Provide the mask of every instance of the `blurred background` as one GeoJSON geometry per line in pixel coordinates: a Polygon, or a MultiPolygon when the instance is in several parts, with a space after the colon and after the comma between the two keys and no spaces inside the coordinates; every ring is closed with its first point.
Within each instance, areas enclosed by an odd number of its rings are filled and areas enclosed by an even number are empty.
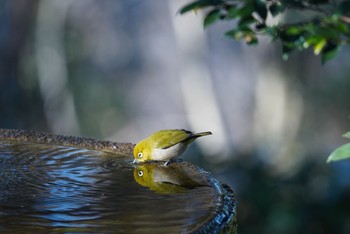
{"type": "Polygon", "coordinates": [[[231,186],[237,196],[239,233],[350,233],[350,160],[326,164],[326,159],[332,150],[346,142],[340,135],[350,129],[350,78],[349,48],[345,47],[336,58],[322,66],[320,59],[310,52],[294,53],[287,62],[282,60],[280,45],[262,38],[258,46],[251,47],[223,36],[233,22],[220,22],[204,30],[200,13],[179,14],[179,9],[190,1],[178,0],[98,0],[52,0],[48,1],[12,0],[0,0],[0,128],[27,129],[66,135],[82,136],[119,142],[137,142],[157,130],[171,128],[185,128],[196,132],[211,130],[214,136],[199,139],[184,156],[185,160],[191,161],[209,171],[217,178],[231,186]]]}

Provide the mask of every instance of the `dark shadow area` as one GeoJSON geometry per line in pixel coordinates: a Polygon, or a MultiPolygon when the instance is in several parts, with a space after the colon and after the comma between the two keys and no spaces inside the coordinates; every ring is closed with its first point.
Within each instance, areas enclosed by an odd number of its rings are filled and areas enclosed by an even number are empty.
{"type": "MultiPolygon", "coordinates": [[[[215,171],[213,175],[237,190],[238,211],[238,227],[239,233],[285,233],[289,234],[306,233],[350,233],[350,160],[328,164],[324,162],[317,162],[313,160],[307,160],[295,171],[291,174],[282,176],[274,173],[271,167],[265,164],[255,156],[251,155],[241,155],[235,160],[228,164],[209,169],[209,162],[197,162],[210,171],[215,171]]],[[[318,155],[310,155],[310,157],[315,157],[318,155]]]]}

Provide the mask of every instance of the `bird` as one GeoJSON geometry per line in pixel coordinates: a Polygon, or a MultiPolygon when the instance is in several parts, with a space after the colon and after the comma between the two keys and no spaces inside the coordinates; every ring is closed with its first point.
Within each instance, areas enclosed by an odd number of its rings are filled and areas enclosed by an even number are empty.
{"type": "Polygon", "coordinates": [[[168,129],[164,130],[161,130],[154,133],[147,138],[142,140],[136,144],[133,151],[134,159],[133,163],[137,163],[149,161],[165,161],[165,166],[169,163],[169,159],[170,160],[181,155],[193,141],[200,137],[211,135],[213,134],[209,131],[196,133],[183,129],[168,129]]]}

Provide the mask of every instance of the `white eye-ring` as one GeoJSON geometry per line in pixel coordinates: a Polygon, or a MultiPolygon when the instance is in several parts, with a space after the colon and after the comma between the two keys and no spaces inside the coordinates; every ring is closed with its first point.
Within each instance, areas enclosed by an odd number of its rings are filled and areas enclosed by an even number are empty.
{"type": "Polygon", "coordinates": [[[143,175],[143,171],[139,170],[141,171],[138,171],[138,174],[141,178],[143,175]]]}
{"type": "Polygon", "coordinates": [[[139,152],[138,155],[139,158],[142,158],[143,156],[142,152],[139,152]]]}

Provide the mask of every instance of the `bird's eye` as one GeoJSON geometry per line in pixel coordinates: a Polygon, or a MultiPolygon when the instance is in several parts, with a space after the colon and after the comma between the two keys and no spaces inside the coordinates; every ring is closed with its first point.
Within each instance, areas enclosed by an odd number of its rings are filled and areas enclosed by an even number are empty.
{"type": "Polygon", "coordinates": [[[143,171],[139,170],[141,171],[138,171],[138,174],[141,178],[143,175],[143,171]]]}
{"type": "Polygon", "coordinates": [[[138,155],[139,158],[142,158],[143,156],[142,152],[139,152],[138,155]]]}

